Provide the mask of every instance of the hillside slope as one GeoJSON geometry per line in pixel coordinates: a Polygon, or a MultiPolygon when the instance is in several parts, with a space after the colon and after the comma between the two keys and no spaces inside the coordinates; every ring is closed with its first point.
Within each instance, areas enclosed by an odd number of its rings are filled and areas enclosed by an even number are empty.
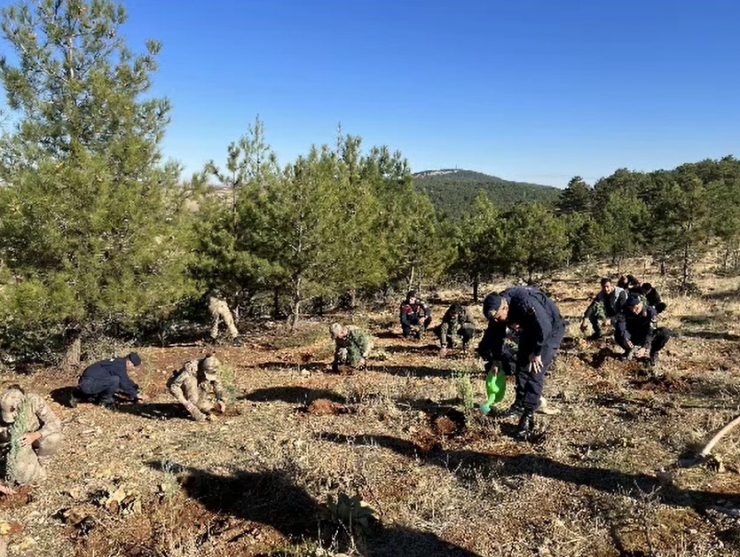
{"type": "Polygon", "coordinates": [[[427,193],[436,207],[454,218],[467,211],[480,190],[485,191],[494,204],[502,208],[509,207],[521,201],[536,201],[546,203],[552,203],[557,199],[561,190],[554,187],[528,183],[509,181],[494,176],[467,170],[447,169],[416,172],[413,177],[414,186],[418,189],[427,193]]]}

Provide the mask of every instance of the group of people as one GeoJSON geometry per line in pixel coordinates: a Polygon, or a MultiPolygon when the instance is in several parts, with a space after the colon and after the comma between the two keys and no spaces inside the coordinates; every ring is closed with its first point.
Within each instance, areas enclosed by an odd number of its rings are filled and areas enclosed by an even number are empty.
{"type": "MultiPolygon", "coordinates": [[[[526,286],[509,288],[500,293],[490,293],[483,301],[483,314],[487,321],[487,327],[477,348],[478,355],[484,360],[487,373],[487,384],[505,386],[507,376],[515,376],[515,401],[502,417],[519,417],[516,438],[524,440],[531,436],[535,423],[534,413],[544,407],[546,401],[542,396],[545,378],[564,337],[567,324],[554,301],[538,288],[526,286]]],[[[613,326],[615,343],[623,349],[625,360],[645,357],[654,370],[657,366],[660,352],[672,335],[669,329],[657,326],[657,317],[667,308],[657,290],[648,283],[641,283],[632,275],[620,276],[616,286],[611,278],[602,278],[600,290],[585,311],[580,326],[583,333],[591,322],[593,329],[590,340],[597,340],[603,337],[603,328],[609,324],[613,326]]],[[[335,322],[329,331],[336,343],[334,369],[344,365],[354,368],[364,368],[373,344],[371,335],[357,327],[346,327],[335,322]]],[[[475,325],[467,309],[456,301],[446,311],[441,321],[433,330],[439,340],[441,357],[459,342],[465,351],[475,334],[475,325]]],[[[403,337],[421,339],[432,323],[430,307],[411,290],[400,305],[399,318],[403,337]]],[[[489,412],[488,403],[480,406],[489,412]]]]}
{"type": "MultiPolygon", "coordinates": [[[[0,443],[6,448],[2,462],[4,477],[11,483],[22,485],[38,482],[45,477],[45,466],[58,450],[63,440],[61,421],[40,395],[25,392],[19,385],[13,385],[0,394],[0,443]]],[[[221,364],[215,356],[207,356],[190,360],[172,374],[167,383],[168,390],[196,422],[203,422],[213,415],[214,409],[222,413],[226,412],[226,400],[221,364]]],[[[87,367],[79,378],[77,388],[70,394],[69,405],[75,407],[82,401],[96,404],[106,408],[113,408],[119,396],[134,402],[147,402],[148,398],[130,377],[129,372],[142,364],[140,356],[133,352],[126,356],[97,362],[87,367]]],[[[0,494],[10,495],[15,492],[8,483],[0,482],[0,494]]]]}
{"type": "Polygon", "coordinates": [[[609,277],[601,279],[601,289],[584,312],[580,325],[581,332],[586,332],[589,321],[594,331],[587,339],[595,341],[603,337],[602,328],[608,324],[614,327],[614,340],[625,352],[625,359],[631,360],[641,356],[647,358],[654,370],[658,365],[660,352],[669,340],[671,333],[669,329],[657,326],[658,315],[667,308],[656,289],[648,283],[641,284],[631,275],[621,276],[616,286],[609,277]]]}
{"type": "MultiPolygon", "coordinates": [[[[498,416],[519,418],[515,437],[527,441],[535,428],[534,414],[545,403],[542,394],[546,376],[564,337],[567,324],[556,304],[537,287],[519,286],[488,294],[483,301],[482,310],[487,326],[477,347],[478,355],[484,360],[489,384],[502,395],[507,376],[514,376],[515,398],[510,408],[498,416]]],[[[668,329],[657,326],[657,316],[667,308],[654,288],[648,284],[640,284],[630,275],[622,278],[615,285],[610,278],[602,278],[600,290],[584,312],[580,327],[584,333],[590,321],[593,328],[592,340],[601,339],[604,327],[611,323],[614,329],[614,340],[624,351],[624,359],[631,360],[644,355],[653,366],[657,365],[659,353],[672,335],[668,329]]],[[[3,463],[6,477],[19,484],[33,483],[45,477],[44,466],[59,448],[63,439],[61,422],[40,396],[26,392],[17,384],[0,393],[0,442],[6,449],[3,463]]],[[[215,411],[226,412],[221,363],[212,354],[188,361],[169,378],[167,386],[172,395],[197,422],[206,421],[215,411]]],[[[133,351],[128,356],[95,362],[84,370],[69,401],[73,408],[83,400],[109,408],[115,406],[117,397],[122,396],[136,402],[146,402],[148,398],[130,377],[129,372],[142,364],[140,356],[133,351]]],[[[333,369],[338,372],[344,366],[354,369],[364,369],[374,345],[374,338],[362,328],[334,323],[330,327],[330,334],[335,343],[333,369]]],[[[475,335],[475,326],[467,308],[458,303],[453,303],[433,330],[439,339],[441,355],[460,344],[465,351],[475,335]]],[[[400,305],[400,322],[403,337],[421,339],[430,326],[432,318],[429,306],[410,291],[400,305]]],[[[13,494],[13,488],[0,481],[0,494],[13,494]]]]}

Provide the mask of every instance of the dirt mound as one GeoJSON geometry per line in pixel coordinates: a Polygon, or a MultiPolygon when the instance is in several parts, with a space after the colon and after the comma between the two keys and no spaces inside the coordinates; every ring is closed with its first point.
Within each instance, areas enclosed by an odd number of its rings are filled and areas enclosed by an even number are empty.
{"type": "Polygon", "coordinates": [[[347,409],[342,405],[323,398],[312,401],[306,408],[305,411],[310,414],[315,415],[334,415],[346,413],[347,409]]]}
{"type": "Polygon", "coordinates": [[[691,387],[691,383],[685,379],[671,375],[664,375],[657,377],[650,377],[646,379],[640,379],[631,381],[632,385],[639,389],[658,392],[669,393],[684,393],[689,391],[691,387]]]}
{"type": "Polygon", "coordinates": [[[458,436],[464,433],[466,429],[465,415],[461,412],[455,409],[446,409],[444,412],[431,416],[431,426],[436,435],[446,437],[453,437],[458,436]]]}
{"type": "Polygon", "coordinates": [[[34,500],[30,488],[27,486],[21,486],[14,489],[16,494],[5,496],[0,497],[0,510],[10,509],[14,509],[22,507],[34,500]]]}

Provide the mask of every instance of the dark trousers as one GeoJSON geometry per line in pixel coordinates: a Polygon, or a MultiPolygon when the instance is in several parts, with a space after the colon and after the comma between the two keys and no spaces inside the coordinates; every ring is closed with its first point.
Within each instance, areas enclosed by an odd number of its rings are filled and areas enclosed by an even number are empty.
{"type": "Polygon", "coordinates": [[[517,356],[516,368],[516,400],[527,410],[535,411],[539,407],[547,371],[553,360],[565,334],[565,327],[563,326],[554,332],[543,344],[541,352],[542,368],[539,373],[529,372],[529,357],[531,352],[520,346],[517,356]]]}
{"type": "Polygon", "coordinates": [[[119,390],[120,386],[120,378],[112,374],[111,376],[99,378],[89,378],[81,377],[79,384],[79,390],[93,401],[100,403],[109,403],[113,402],[114,396],[119,390]]]}
{"type": "MultiPolygon", "coordinates": [[[[660,351],[666,344],[672,335],[672,331],[668,328],[660,327],[655,330],[653,338],[651,342],[650,351],[650,356],[651,356],[660,351]]],[[[625,338],[617,332],[615,335],[615,342],[626,351],[629,351],[625,338]]],[[[645,342],[645,338],[632,337],[630,340],[634,346],[639,347],[643,346],[645,342]]]]}
{"type": "Polygon", "coordinates": [[[401,323],[403,335],[404,337],[408,337],[411,333],[411,328],[414,326],[418,326],[420,333],[423,333],[431,322],[431,317],[427,317],[423,319],[415,318],[407,318],[407,323],[401,323]]]}
{"type": "Polygon", "coordinates": [[[666,303],[662,302],[659,302],[654,305],[654,308],[658,314],[662,313],[667,307],[666,303]]]}

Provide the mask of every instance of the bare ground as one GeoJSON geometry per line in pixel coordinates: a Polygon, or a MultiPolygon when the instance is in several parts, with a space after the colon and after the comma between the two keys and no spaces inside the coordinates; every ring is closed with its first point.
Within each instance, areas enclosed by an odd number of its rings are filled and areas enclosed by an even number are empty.
{"type": "MultiPolygon", "coordinates": [[[[350,375],[331,374],[326,369],[333,354],[326,321],[306,322],[296,335],[287,339],[281,327],[249,334],[243,348],[218,347],[217,354],[233,373],[228,412],[211,423],[194,423],[165,391],[166,378],[183,360],[206,353],[206,346],[141,347],[145,370],[137,378],[153,402],[110,411],[84,404],[73,409],[60,404],[76,378],[52,370],[11,379],[47,397],[62,419],[67,443],[49,467],[45,482],[0,501],[0,532],[9,543],[9,555],[150,557],[356,554],[369,556],[502,555],[576,555],[603,556],[740,555],[740,435],[736,431],[717,445],[717,459],[701,466],[672,469],[672,463],[697,451],[712,433],[737,414],[740,403],[740,307],[736,280],[705,282],[705,298],[671,298],[663,322],[681,335],[669,342],[659,375],[652,375],[639,363],[619,361],[612,342],[586,343],[577,332],[577,321],[593,288],[575,279],[562,279],[548,286],[572,325],[545,389],[547,398],[561,413],[538,417],[536,441],[522,445],[511,438],[515,423],[466,411],[460,396],[469,376],[476,401],[484,400],[482,366],[473,356],[454,352],[441,360],[431,337],[418,343],[398,338],[394,306],[382,313],[354,315],[354,323],[367,326],[379,337],[377,354],[368,371],[350,375]],[[377,520],[355,516],[351,525],[326,509],[328,496],[357,495],[374,508],[377,520]]],[[[440,292],[446,303],[457,293],[440,292]]],[[[437,317],[444,311],[442,302],[434,307],[437,317]]]]}

